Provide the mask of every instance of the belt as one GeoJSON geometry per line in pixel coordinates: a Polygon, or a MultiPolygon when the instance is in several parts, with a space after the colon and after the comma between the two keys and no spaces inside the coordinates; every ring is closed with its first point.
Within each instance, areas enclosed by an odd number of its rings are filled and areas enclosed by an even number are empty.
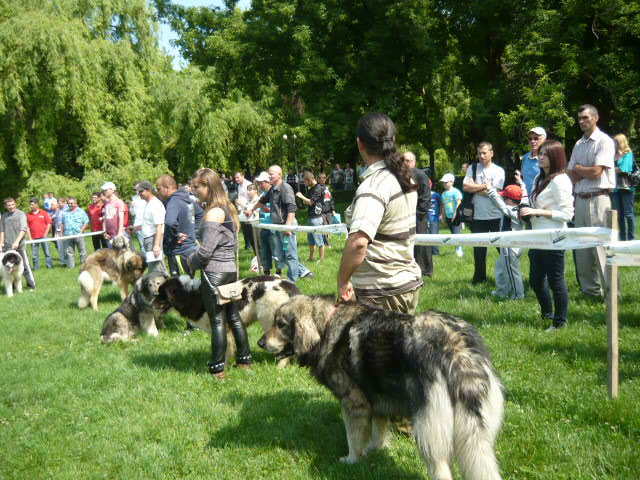
{"type": "Polygon", "coordinates": [[[589,199],[597,196],[604,195],[609,195],[610,191],[605,189],[604,189],[592,192],[579,193],[575,194],[580,198],[585,199],[589,199]]]}

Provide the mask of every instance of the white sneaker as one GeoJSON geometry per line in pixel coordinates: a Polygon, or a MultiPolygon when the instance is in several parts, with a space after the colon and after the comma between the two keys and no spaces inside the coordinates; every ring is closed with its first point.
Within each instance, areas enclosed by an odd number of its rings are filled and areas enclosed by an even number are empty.
{"type": "Polygon", "coordinates": [[[464,252],[462,248],[463,247],[456,247],[456,254],[458,257],[462,257],[464,256],[464,252]]]}

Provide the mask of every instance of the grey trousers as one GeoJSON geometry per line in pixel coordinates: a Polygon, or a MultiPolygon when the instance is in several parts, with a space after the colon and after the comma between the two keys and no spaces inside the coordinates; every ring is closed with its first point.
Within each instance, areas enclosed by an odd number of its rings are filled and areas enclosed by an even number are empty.
{"type": "MultiPolygon", "coordinates": [[[[162,260],[149,262],[147,264],[147,272],[149,273],[157,271],[166,274],[167,270],[163,258],[162,260]]],[[[154,241],[155,235],[143,239],[143,247],[145,253],[152,252],[153,248],[154,241]]]]}
{"type": "MultiPolygon", "coordinates": [[[[601,296],[605,294],[608,287],[605,281],[604,271],[606,263],[606,254],[604,248],[575,249],[574,254],[578,282],[583,293],[594,296],[601,296]]],[[[576,197],[575,206],[575,227],[607,227],[607,211],[611,209],[611,201],[609,195],[600,195],[587,199],[576,197]]]]}
{"type": "Polygon", "coordinates": [[[68,268],[75,268],[75,249],[77,248],[80,253],[80,259],[81,265],[86,260],[87,254],[86,250],[85,237],[80,237],[78,238],[73,238],[64,240],[65,249],[66,255],[66,259],[68,268]]]}

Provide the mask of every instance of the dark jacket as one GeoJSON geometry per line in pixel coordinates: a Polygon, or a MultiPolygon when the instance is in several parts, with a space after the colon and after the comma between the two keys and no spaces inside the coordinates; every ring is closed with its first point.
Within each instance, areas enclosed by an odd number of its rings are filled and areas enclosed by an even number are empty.
{"type": "Polygon", "coordinates": [[[418,197],[416,209],[416,216],[423,216],[427,215],[431,201],[431,191],[429,183],[429,178],[423,170],[416,168],[414,168],[412,172],[415,180],[418,185],[418,197]]]}
{"type": "Polygon", "coordinates": [[[166,213],[165,218],[165,230],[163,242],[163,250],[166,255],[181,255],[193,250],[196,246],[195,227],[194,222],[196,217],[201,218],[202,214],[202,209],[198,203],[193,201],[188,193],[181,190],[176,190],[165,202],[166,213]],[[188,236],[182,243],[178,243],[178,233],[183,233],[188,236]]]}

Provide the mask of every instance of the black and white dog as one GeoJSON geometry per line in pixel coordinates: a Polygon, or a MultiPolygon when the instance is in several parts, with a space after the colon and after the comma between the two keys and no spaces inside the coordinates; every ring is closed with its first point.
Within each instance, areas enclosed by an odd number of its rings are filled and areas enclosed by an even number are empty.
{"type": "MultiPolygon", "coordinates": [[[[264,333],[271,328],[276,310],[293,296],[300,294],[300,290],[293,282],[273,276],[258,276],[242,279],[242,299],[238,301],[239,313],[243,323],[247,327],[256,322],[260,323],[264,333]]],[[[193,279],[186,275],[169,278],[160,288],[156,302],[163,307],[167,305],[174,308],[192,325],[211,334],[211,325],[202,300],[200,290],[200,279],[193,279]]],[[[227,360],[235,354],[235,344],[232,336],[228,330],[227,335],[227,360]]],[[[282,367],[288,363],[288,359],[283,355],[278,362],[278,366],[282,367]]]]}
{"type": "Polygon", "coordinates": [[[1,257],[1,266],[2,280],[7,297],[13,297],[14,291],[17,293],[22,293],[22,278],[24,270],[23,260],[19,252],[15,250],[7,250],[1,257]]]}

